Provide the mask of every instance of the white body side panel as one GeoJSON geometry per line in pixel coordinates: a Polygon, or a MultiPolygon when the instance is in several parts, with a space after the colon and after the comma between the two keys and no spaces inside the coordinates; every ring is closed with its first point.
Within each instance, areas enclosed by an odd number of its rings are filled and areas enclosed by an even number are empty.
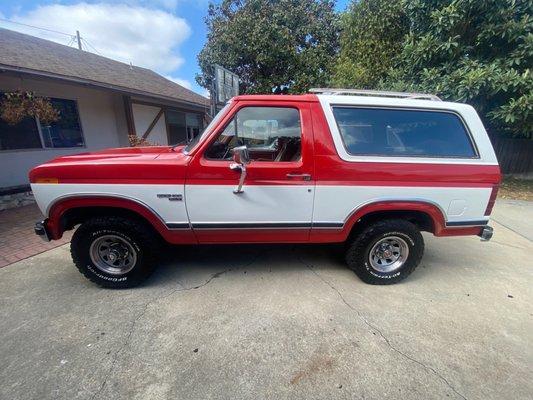
{"type": "Polygon", "coordinates": [[[60,198],[74,196],[82,197],[87,196],[108,195],[138,201],[154,211],[165,223],[188,223],[187,213],[185,207],[185,201],[170,201],[166,198],[158,198],[156,194],[176,194],[184,196],[184,185],[116,184],[32,184],[31,187],[38,205],[45,216],[47,216],[51,205],[60,198]]]}
{"type": "Polygon", "coordinates": [[[352,212],[368,204],[381,201],[423,201],[438,206],[443,213],[446,222],[458,222],[488,220],[488,218],[483,215],[491,193],[491,188],[438,187],[405,187],[361,186],[317,186],[316,190],[313,222],[344,222],[352,212]],[[448,212],[451,204],[455,205],[457,201],[464,202],[464,207],[462,207],[452,215],[448,212]]]}
{"type": "Polygon", "coordinates": [[[142,204],[153,210],[165,223],[189,223],[211,223],[298,223],[323,222],[343,223],[351,213],[363,206],[374,202],[395,200],[416,201],[424,201],[437,206],[443,213],[447,222],[461,222],[485,220],[484,211],[491,193],[491,188],[439,187],[325,186],[300,185],[296,186],[244,186],[244,193],[237,195],[233,193],[234,185],[188,185],[185,191],[184,185],[147,185],[125,184],[112,185],[100,184],[33,184],[32,189],[42,212],[47,216],[51,205],[58,199],[74,196],[89,196],[108,195],[133,200],[142,204]],[[158,198],[156,194],[184,194],[184,201],[170,201],[166,198],[158,198]]]}
{"type": "Polygon", "coordinates": [[[310,223],[312,218],[314,185],[282,185],[278,186],[256,185],[245,186],[243,193],[237,194],[232,193],[235,186],[219,185],[186,185],[186,196],[187,208],[191,223],[259,223],[264,222],[277,223],[310,223]]]}

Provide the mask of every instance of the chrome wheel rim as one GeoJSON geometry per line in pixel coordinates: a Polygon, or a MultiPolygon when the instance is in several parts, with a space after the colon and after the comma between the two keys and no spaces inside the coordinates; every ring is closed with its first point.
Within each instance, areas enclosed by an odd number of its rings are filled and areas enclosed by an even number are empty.
{"type": "Polygon", "coordinates": [[[104,235],[94,240],[91,245],[89,251],[91,260],[98,269],[108,274],[115,275],[122,275],[132,270],[136,263],[137,259],[137,252],[129,242],[120,236],[114,235],[104,235]]]}
{"type": "Polygon", "coordinates": [[[407,259],[409,254],[409,248],[406,241],[400,237],[396,236],[388,236],[381,239],[374,244],[369,253],[369,262],[372,268],[381,273],[389,273],[401,268],[407,259]]]}

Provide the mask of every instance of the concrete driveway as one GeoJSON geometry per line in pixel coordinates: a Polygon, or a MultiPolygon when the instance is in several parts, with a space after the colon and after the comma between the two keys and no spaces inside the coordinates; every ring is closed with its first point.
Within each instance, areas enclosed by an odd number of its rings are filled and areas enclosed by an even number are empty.
{"type": "Polygon", "coordinates": [[[83,278],[72,265],[67,245],[0,269],[0,399],[418,399],[531,399],[533,395],[533,248],[531,241],[496,223],[495,238],[487,244],[475,238],[435,238],[426,234],[426,254],[418,270],[404,283],[386,287],[365,285],[343,265],[334,249],[317,246],[241,246],[180,249],[142,288],[118,291],[100,289],[83,278]]]}
{"type": "Polygon", "coordinates": [[[503,199],[496,202],[492,215],[492,219],[495,221],[532,241],[533,241],[533,202],[518,200],[503,200],[503,199]]]}

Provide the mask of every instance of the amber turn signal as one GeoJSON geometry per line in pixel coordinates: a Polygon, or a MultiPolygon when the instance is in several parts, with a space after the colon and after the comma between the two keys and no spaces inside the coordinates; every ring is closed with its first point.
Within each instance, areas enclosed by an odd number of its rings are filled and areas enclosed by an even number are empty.
{"type": "Polygon", "coordinates": [[[57,184],[59,183],[59,179],[57,178],[37,178],[35,181],[35,183],[44,183],[53,184],[57,184]]]}

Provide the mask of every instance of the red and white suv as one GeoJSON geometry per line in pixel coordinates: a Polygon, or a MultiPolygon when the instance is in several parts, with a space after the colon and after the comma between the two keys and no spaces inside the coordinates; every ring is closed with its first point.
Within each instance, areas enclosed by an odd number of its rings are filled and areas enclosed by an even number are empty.
{"type": "Polygon", "coordinates": [[[424,244],[420,231],[428,231],[436,236],[477,235],[488,241],[493,230],[487,225],[500,181],[500,169],[490,141],[477,112],[469,105],[438,101],[434,96],[391,93],[346,92],[331,89],[318,94],[284,96],[276,95],[248,95],[235,97],[214,119],[197,139],[186,146],[113,149],[58,158],[35,168],[30,173],[31,186],[38,204],[47,218],[36,225],[36,232],[47,240],[59,239],[65,231],[80,225],[73,236],[71,246],[74,263],[87,278],[105,287],[128,287],[140,283],[155,268],[158,244],[255,243],[346,243],[346,262],[364,282],[375,284],[394,284],[409,275],[422,259],[424,244]]]}

